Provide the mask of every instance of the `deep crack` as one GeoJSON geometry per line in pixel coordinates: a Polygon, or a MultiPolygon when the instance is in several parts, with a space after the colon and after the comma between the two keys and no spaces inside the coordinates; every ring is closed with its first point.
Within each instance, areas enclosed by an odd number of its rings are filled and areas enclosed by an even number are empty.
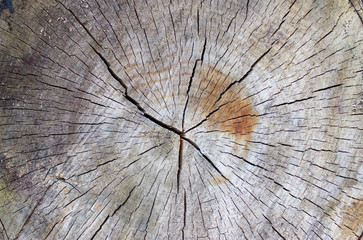
{"type": "MultiPolygon", "coordinates": [[[[106,66],[108,71],[111,75],[124,89],[124,96],[126,100],[136,107],[142,114],[146,118],[163,128],[175,133],[180,136],[180,142],[178,162],[177,185],[179,191],[181,168],[182,170],[183,150],[183,140],[189,142],[203,157],[223,178],[227,179],[208,156],[202,152],[198,145],[190,139],[185,137],[185,132],[178,129],[159,120],[147,113],[137,100],[132,97],[128,94],[128,87],[118,75],[112,69],[110,64],[105,57],[90,44],[89,45],[99,57],[106,66]]],[[[192,74],[190,78],[189,84],[187,92],[187,99],[183,113],[182,124],[182,129],[184,129],[184,124],[186,112],[189,100],[189,94],[195,73],[198,61],[199,62],[203,63],[205,52],[206,50],[207,38],[205,38],[201,55],[201,57],[195,61],[192,74]]],[[[75,14],[71,9],[67,8],[61,1],[56,1],[59,3],[67,10],[73,15],[76,20],[93,40],[98,46],[102,48],[102,47],[95,38],[90,31],[81,21],[75,14]]],[[[253,64],[250,70],[246,75],[251,71],[253,67],[262,57],[268,53],[270,49],[257,60],[255,64],[253,64]]]]}

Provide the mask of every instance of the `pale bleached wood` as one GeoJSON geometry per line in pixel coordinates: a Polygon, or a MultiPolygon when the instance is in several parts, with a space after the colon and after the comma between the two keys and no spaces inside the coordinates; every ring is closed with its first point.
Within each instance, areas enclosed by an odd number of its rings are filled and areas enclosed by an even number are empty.
{"type": "Polygon", "coordinates": [[[3,10],[0,15],[0,238],[7,239],[361,239],[363,230],[362,121],[363,107],[363,39],[362,2],[358,0],[336,1],[169,1],[100,1],[30,1],[24,2],[14,1],[15,13],[3,10]]]}

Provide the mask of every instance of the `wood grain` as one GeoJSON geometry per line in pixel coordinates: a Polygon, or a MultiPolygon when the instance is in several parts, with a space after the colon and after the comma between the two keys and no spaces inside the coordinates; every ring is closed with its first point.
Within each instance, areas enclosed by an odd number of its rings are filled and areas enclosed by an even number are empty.
{"type": "Polygon", "coordinates": [[[295,1],[227,0],[178,1],[122,0],[59,1],[30,0],[13,2],[15,13],[4,9],[0,14],[0,239],[361,239],[363,232],[363,150],[362,146],[363,106],[363,3],[358,0],[295,1]]]}

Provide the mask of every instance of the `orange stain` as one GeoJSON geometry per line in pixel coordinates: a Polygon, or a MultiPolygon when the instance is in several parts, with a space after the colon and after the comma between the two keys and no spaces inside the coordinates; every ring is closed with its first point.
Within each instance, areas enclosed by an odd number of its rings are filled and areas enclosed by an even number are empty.
{"type": "Polygon", "coordinates": [[[191,103],[189,109],[189,113],[192,114],[196,122],[200,121],[208,117],[208,120],[204,123],[204,127],[209,131],[217,130],[226,133],[234,141],[247,143],[247,142],[252,136],[255,127],[259,120],[257,111],[253,106],[253,100],[251,96],[248,92],[243,82],[238,83],[238,78],[232,77],[211,66],[204,66],[196,75],[195,83],[193,83],[193,87],[198,90],[191,92],[191,103]]]}

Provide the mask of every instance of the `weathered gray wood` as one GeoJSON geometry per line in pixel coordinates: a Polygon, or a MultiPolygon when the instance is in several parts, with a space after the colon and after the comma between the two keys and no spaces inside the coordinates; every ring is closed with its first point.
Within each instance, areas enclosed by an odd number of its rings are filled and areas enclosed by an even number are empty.
{"type": "Polygon", "coordinates": [[[123,1],[119,0],[63,1],[14,1],[15,13],[5,9],[0,14],[0,239],[293,239],[360,239],[363,231],[363,150],[362,146],[363,106],[363,4],[360,0],[298,1],[262,1],[254,0],[232,1],[123,1]]]}

